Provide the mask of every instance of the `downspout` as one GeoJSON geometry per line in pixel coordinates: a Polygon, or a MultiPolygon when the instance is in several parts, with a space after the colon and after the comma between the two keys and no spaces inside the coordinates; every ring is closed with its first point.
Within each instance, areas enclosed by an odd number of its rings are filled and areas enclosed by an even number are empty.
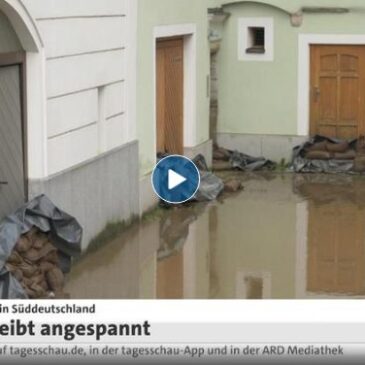
{"type": "Polygon", "coordinates": [[[214,145],[218,144],[217,143],[217,138],[218,110],[218,85],[217,62],[217,55],[219,51],[222,38],[222,29],[226,20],[229,18],[230,14],[226,12],[221,8],[208,9],[209,26],[210,60],[210,107],[210,139],[213,140],[214,145]]]}

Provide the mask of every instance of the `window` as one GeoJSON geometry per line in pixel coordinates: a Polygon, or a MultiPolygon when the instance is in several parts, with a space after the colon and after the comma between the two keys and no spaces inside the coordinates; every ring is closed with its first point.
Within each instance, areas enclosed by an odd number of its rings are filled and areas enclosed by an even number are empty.
{"type": "Polygon", "coordinates": [[[248,27],[248,43],[249,47],[246,50],[247,53],[253,53],[260,54],[265,53],[265,28],[263,27],[248,27]]]}
{"type": "Polygon", "coordinates": [[[274,35],[273,18],[240,18],[238,22],[238,50],[239,60],[244,61],[273,61],[274,51],[274,35]]]}

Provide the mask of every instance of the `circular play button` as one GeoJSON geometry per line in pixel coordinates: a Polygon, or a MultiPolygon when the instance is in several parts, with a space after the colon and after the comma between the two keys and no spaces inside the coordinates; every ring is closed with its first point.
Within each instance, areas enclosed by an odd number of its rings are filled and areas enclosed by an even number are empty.
{"type": "Polygon", "coordinates": [[[154,170],[152,176],[152,185],[155,192],[159,197],[159,198],[168,203],[173,204],[178,204],[183,203],[193,198],[198,190],[200,183],[200,176],[199,171],[195,164],[189,159],[183,156],[177,155],[171,155],[159,161],[154,170]]]}

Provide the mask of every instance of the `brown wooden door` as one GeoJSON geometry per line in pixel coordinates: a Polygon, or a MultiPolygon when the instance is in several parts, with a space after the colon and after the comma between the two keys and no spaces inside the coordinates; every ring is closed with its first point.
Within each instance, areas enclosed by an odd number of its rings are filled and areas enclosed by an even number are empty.
{"type": "Polygon", "coordinates": [[[157,153],[183,154],[183,99],[184,89],[183,85],[184,81],[184,65],[183,38],[165,39],[157,41],[156,69],[157,85],[157,153]]]}
{"type": "Polygon", "coordinates": [[[365,46],[359,46],[315,45],[317,46],[311,46],[311,124],[310,131],[311,135],[319,134],[331,137],[345,139],[357,138],[359,136],[364,134],[365,106],[365,46]]]}

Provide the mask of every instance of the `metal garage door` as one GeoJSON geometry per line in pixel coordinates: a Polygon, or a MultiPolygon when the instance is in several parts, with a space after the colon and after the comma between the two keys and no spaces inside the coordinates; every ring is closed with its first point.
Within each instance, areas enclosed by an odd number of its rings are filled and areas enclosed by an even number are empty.
{"type": "Polygon", "coordinates": [[[20,66],[8,66],[6,67],[0,67],[0,219],[20,207],[25,201],[24,181],[23,138],[21,104],[20,66]]]}

